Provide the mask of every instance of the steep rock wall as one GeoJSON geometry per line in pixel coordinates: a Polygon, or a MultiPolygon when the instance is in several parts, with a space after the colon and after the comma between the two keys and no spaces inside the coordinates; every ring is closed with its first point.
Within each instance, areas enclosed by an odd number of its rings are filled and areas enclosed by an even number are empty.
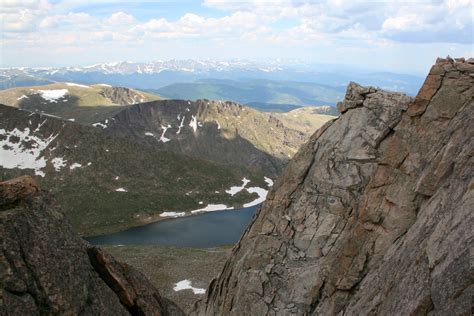
{"type": "Polygon", "coordinates": [[[203,315],[377,315],[470,314],[473,294],[472,258],[474,217],[474,101],[474,62],[447,58],[438,60],[431,70],[422,88],[414,100],[401,94],[349,84],[345,100],[337,106],[343,114],[317,131],[289,164],[275,185],[266,202],[235,247],[220,276],[211,283],[205,299],[196,306],[196,314],[203,315]]]}

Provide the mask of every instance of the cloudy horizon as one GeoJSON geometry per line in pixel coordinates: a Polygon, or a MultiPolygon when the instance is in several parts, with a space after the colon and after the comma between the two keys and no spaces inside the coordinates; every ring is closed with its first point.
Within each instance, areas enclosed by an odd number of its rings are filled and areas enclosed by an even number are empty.
{"type": "Polygon", "coordinates": [[[296,59],[312,63],[346,64],[374,70],[384,70],[423,75],[438,56],[473,57],[473,38],[472,3],[468,0],[424,1],[411,2],[397,1],[294,1],[284,0],[262,1],[187,0],[175,1],[148,1],[126,2],[102,0],[89,3],[73,0],[58,1],[36,0],[1,0],[1,31],[2,37],[0,67],[34,67],[81,66],[98,63],[125,60],[147,62],[156,60],[185,59],[247,60],[296,59]]]}

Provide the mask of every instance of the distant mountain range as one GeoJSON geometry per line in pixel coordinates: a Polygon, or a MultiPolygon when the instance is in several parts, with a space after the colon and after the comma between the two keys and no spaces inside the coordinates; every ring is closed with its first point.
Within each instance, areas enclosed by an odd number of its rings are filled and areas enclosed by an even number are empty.
{"type": "MultiPolygon", "coordinates": [[[[127,62],[102,63],[89,66],[76,67],[42,68],[18,68],[0,69],[0,90],[13,87],[46,84],[53,82],[74,82],[84,84],[91,84],[104,83],[116,86],[124,86],[143,90],[154,89],[159,89],[168,85],[179,83],[191,83],[204,79],[233,80],[244,84],[255,79],[263,79],[275,81],[290,81],[311,83],[334,88],[339,92],[352,80],[362,84],[378,86],[385,89],[401,91],[414,95],[422,84],[423,79],[417,76],[384,72],[365,72],[345,66],[332,66],[311,64],[295,62],[269,61],[265,62],[243,61],[183,60],[170,60],[145,63],[127,62]]],[[[325,100],[320,97],[315,100],[325,100]]]]}

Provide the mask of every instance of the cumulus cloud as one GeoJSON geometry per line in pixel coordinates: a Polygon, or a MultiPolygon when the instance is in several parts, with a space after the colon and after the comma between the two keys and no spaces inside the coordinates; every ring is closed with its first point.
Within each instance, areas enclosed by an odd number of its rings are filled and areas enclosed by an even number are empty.
{"type": "Polygon", "coordinates": [[[123,25],[132,24],[136,22],[135,18],[133,17],[134,16],[121,11],[113,13],[109,18],[108,18],[104,21],[109,25],[115,26],[119,25],[123,25]]]}
{"type": "Polygon", "coordinates": [[[362,48],[400,46],[410,43],[418,43],[461,45],[472,44],[473,34],[472,5],[470,0],[421,0],[414,2],[395,0],[369,1],[365,0],[325,0],[321,1],[301,0],[203,0],[202,6],[221,11],[218,15],[190,11],[173,18],[159,13],[151,18],[132,14],[127,4],[113,0],[98,0],[103,8],[110,5],[110,11],[95,15],[93,10],[85,11],[83,2],[78,0],[49,1],[45,0],[0,0],[0,30],[5,47],[15,47],[19,49],[48,47],[48,49],[60,51],[83,50],[99,47],[101,43],[114,43],[119,48],[128,49],[137,45],[151,45],[156,40],[168,41],[169,45],[175,45],[180,41],[194,40],[196,45],[210,46],[214,45],[239,47],[258,42],[261,47],[268,44],[273,48],[286,48],[331,45],[335,48],[362,48]]]}

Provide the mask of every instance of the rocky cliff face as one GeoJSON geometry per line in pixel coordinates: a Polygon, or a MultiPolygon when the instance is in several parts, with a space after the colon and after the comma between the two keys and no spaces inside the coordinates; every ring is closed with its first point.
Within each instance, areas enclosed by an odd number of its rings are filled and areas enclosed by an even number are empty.
{"type": "Polygon", "coordinates": [[[432,68],[422,88],[414,100],[404,95],[350,83],[345,100],[337,106],[343,114],[317,131],[290,163],[231,255],[219,277],[211,283],[206,299],[196,306],[196,315],[303,315],[376,315],[471,314],[474,285],[472,269],[472,257],[474,217],[474,124],[474,65],[472,61],[440,59],[432,68]]]}
{"type": "Polygon", "coordinates": [[[54,314],[77,315],[183,315],[179,308],[171,302],[161,296],[146,278],[127,264],[120,263],[100,248],[92,247],[72,232],[71,228],[47,193],[43,192],[38,193],[38,188],[30,177],[23,177],[0,183],[0,242],[1,246],[0,257],[0,315],[50,315],[54,314]]]}
{"type": "Polygon", "coordinates": [[[122,105],[129,105],[148,101],[150,100],[149,95],[146,95],[136,90],[131,89],[124,87],[108,87],[104,86],[100,94],[111,101],[112,103],[122,105]]]}

